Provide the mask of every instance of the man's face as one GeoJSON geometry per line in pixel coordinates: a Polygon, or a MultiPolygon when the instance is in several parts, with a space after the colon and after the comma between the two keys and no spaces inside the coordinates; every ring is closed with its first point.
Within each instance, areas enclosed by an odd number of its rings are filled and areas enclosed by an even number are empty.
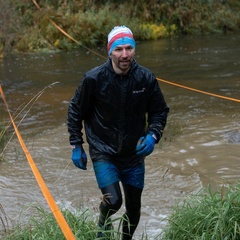
{"type": "Polygon", "coordinates": [[[120,45],[115,48],[112,52],[110,56],[111,60],[112,58],[112,63],[114,71],[118,74],[127,74],[127,73],[129,70],[135,54],[135,51],[133,47],[129,44],[124,44],[126,45],[120,45]]]}

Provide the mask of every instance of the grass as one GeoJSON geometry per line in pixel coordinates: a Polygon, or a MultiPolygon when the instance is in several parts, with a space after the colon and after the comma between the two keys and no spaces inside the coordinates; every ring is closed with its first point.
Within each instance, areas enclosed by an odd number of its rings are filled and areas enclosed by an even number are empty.
{"type": "MultiPolygon", "coordinates": [[[[225,240],[236,240],[240,239],[240,182],[235,186],[221,186],[218,191],[212,192],[211,188],[203,189],[197,194],[190,196],[181,203],[177,204],[173,209],[173,212],[168,219],[168,224],[163,230],[161,234],[154,239],[165,240],[225,240]]],[[[17,226],[10,230],[8,227],[7,219],[2,208],[0,208],[0,221],[4,228],[4,236],[3,240],[23,240],[27,239],[36,240],[50,240],[54,239],[63,240],[65,239],[59,227],[52,214],[39,207],[36,207],[38,214],[30,219],[26,224],[17,226]]],[[[96,239],[98,229],[94,213],[89,210],[83,210],[73,213],[66,209],[62,211],[65,218],[73,232],[78,240],[88,240],[96,239]]],[[[116,230],[110,230],[104,233],[108,235],[110,240],[116,240],[121,239],[121,226],[123,218],[116,218],[112,222],[116,230]]],[[[142,236],[141,239],[147,240],[149,236],[142,236]]]]}
{"type": "Polygon", "coordinates": [[[0,232],[0,238],[1,236],[1,235],[5,233],[6,234],[9,228],[9,222],[6,214],[1,204],[0,205],[0,227],[1,225],[0,232]]]}
{"type": "MultiPolygon", "coordinates": [[[[53,239],[64,240],[65,238],[52,213],[47,212],[42,208],[36,207],[38,214],[35,216],[30,218],[28,222],[24,225],[20,224],[11,229],[8,230],[3,238],[5,240],[16,240],[14,239],[22,240],[26,239],[37,240],[47,240],[47,239],[51,240],[53,239]]],[[[95,223],[93,219],[93,215],[88,211],[79,212],[74,214],[67,210],[63,210],[62,212],[65,218],[72,230],[75,235],[79,240],[84,239],[96,239],[96,234],[97,228],[95,223]]]]}
{"type": "MultiPolygon", "coordinates": [[[[46,89],[51,88],[55,85],[59,83],[60,82],[53,82],[42,89],[36,94],[24,105],[19,106],[19,107],[12,115],[13,118],[18,128],[20,126],[23,121],[34,105],[41,96],[46,90],[46,89]],[[16,121],[20,118],[21,118],[18,122],[16,121]]],[[[11,141],[13,137],[15,134],[11,128],[12,124],[11,125],[10,119],[8,122],[1,120],[0,121],[0,161],[3,161],[4,159],[4,153],[8,145],[11,141]]]]}
{"type": "Polygon", "coordinates": [[[5,134],[5,128],[6,130],[5,124],[2,122],[0,122],[0,161],[4,160],[3,159],[3,152],[5,141],[5,136],[4,132],[5,134]]]}
{"type": "MultiPolygon", "coordinates": [[[[52,213],[47,212],[42,208],[36,207],[37,212],[36,216],[30,218],[26,224],[20,224],[11,229],[7,229],[5,226],[4,234],[2,240],[29,240],[27,239],[36,240],[54,240],[52,239],[61,240],[66,240],[52,213]]],[[[65,208],[62,212],[67,222],[73,233],[78,240],[90,240],[97,239],[98,225],[94,216],[95,214],[88,209],[84,210],[80,210],[73,213],[65,208]]],[[[113,219],[112,223],[115,227],[115,231],[114,229],[104,231],[105,236],[108,236],[108,240],[116,240],[121,239],[121,229],[123,217],[113,219]]],[[[143,236],[142,240],[147,238],[143,236]]],[[[98,238],[100,240],[105,238],[101,237],[103,238],[98,238]]]]}
{"type": "Polygon", "coordinates": [[[11,123],[4,120],[0,120],[0,162],[4,160],[4,154],[5,150],[10,142],[14,134],[12,129],[10,130],[11,123]]]}
{"type": "Polygon", "coordinates": [[[210,187],[206,190],[202,190],[199,194],[192,196],[185,200],[182,204],[178,204],[174,209],[172,214],[168,220],[169,224],[163,232],[162,240],[185,240],[195,239],[208,240],[212,239],[217,240],[235,240],[240,239],[240,184],[235,185],[237,186],[222,186],[217,192],[212,192],[210,187]]]}

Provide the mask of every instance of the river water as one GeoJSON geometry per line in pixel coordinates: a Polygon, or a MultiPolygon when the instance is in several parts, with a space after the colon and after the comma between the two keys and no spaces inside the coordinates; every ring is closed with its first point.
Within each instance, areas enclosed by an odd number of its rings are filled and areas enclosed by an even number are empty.
{"type": "MultiPolygon", "coordinates": [[[[139,239],[143,233],[147,233],[150,239],[159,239],[158,235],[166,223],[165,219],[171,212],[173,205],[210,184],[214,188],[228,183],[233,184],[239,180],[240,174],[240,161],[239,144],[229,142],[227,132],[239,130],[240,126],[240,103],[192,91],[159,81],[167,102],[171,109],[164,137],[151,156],[146,158],[146,180],[142,201],[142,217],[134,239],[139,239]]],[[[68,143],[68,135],[66,125],[66,117],[69,101],[84,72],[95,66],[103,63],[105,59],[83,49],[72,52],[16,55],[10,56],[0,62],[0,80],[11,111],[19,127],[20,132],[38,168],[58,205],[72,210],[86,207],[97,213],[98,204],[101,196],[96,184],[91,162],[89,158],[87,172],[76,169],[71,162],[71,150],[68,143]],[[42,93],[36,100],[35,96],[44,89],[42,93]]],[[[137,43],[136,60],[141,64],[151,69],[159,79],[163,79],[193,88],[236,99],[240,99],[240,35],[224,35],[220,36],[185,37],[148,42],[137,43]]],[[[0,202],[11,224],[22,222],[33,214],[32,206],[40,206],[48,211],[49,209],[15,135],[10,135],[13,131],[10,126],[7,134],[12,137],[4,152],[4,161],[0,162],[0,202]]],[[[8,116],[3,103],[0,98],[0,122],[8,122],[8,116]]],[[[105,51],[98,49],[93,49],[105,56],[105,51]]],[[[123,206],[118,215],[119,216],[124,212],[123,206]]],[[[84,147],[88,151],[88,146],[85,142],[84,147]]]]}

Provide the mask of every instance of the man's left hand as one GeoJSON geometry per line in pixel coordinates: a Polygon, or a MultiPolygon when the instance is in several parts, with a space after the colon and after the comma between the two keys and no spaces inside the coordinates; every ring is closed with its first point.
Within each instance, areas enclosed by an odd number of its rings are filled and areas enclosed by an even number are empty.
{"type": "Polygon", "coordinates": [[[142,137],[140,138],[136,147],[136,151],[137,155],[144,155],[146,156],[152,153],[154,149],[154,145],[156,141],[150,134],[147,134],[146,137],[142,137]]]}

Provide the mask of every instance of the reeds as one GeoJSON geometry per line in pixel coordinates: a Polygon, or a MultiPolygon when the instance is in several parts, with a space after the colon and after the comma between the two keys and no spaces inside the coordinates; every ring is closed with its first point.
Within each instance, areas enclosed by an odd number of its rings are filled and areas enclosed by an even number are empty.
{"type": "Polygon", "coordinates": [[[5,134],[6,128],[4,123],[0,121],[0,161],[4,160],[3,159],[3,151],[5,143],[5,137],[6,139],[4,132],[5,134]]]}
{"type": "MultiPolygon", "coordinates": [[[[50,84],[42,89],[30,99],[27,103],[23,104],[14,112],[13,117],[14,121],[16,121],[20,116],[21,118],[17,123],[17,127],[19,127],[23,121],[34,105],[41,96],[45,91],[46,89],[51,88],[55,85],[59,83],[60,82],[54,82],[50,84]]],[[[4,153],[12,139],[15,134],[15,132],[10,133],[9,128],[11,127],[11,123],[10,120],[7,122],[3,121],[3,119],[0,119],[0,161],[4,160],[4,153]]]]}
{"type": "MultiPolygon", "coordinates": [[[[173,210],[172,214],[168,220],[168,224],[159,236],[154,239],[169,240],[240,240],[240,183],[235,186],[221,186],[218,191],[212,192],[211,188],[203,189],[197,194],[185,199],[183,203],[179,203],[173,210]]],[[[3,240],[22,240],[26,239],[37,240],[51,240],[53,239],[64,240],[64,237],[59,227],[52,214],[37,206],[37,213],[35,217],[30,218],[29,222],[23,226],[19,225],[10,230],[6,231],[3,240]]],[[[99,229],[96,222],[95,214],[88,209],[79,211],[73,213],[65,209],[62,212],[71,229],[78,240],[88,240],[97,239],[96,236],[99,229]]],[[[116,229],[109,230],[104,233],[109,235],[109,240],[116,240],[121,239],[121,230],[122,218],[116,218],[112,222],[116,229]]],[[[6,221],[5,214],[0,219],[6,221]]],[[[149,238],[146,236],[142,236],[141,240],[149,238]]]]}
{"type": "Polygon", "coordinates": [[[169,224],[162,234],[162,240],[188,240],[193,239],[210,240],[236,240],[240,239],[240,184],[236,186],[223,186],[216,192],[212,192],[210,186],[207,191],[203,189],[199,194],[192,196],[184,201],[182,204],[178,204],[174,209],[172,214],[168,220],[169,224]]]}
{"type": "MultiPolygon", "coordinates": [[[[36,216],[30,218],[28,222],[24,225],[20,224],[14,227],[9,233],[5,235],[4,240],[14,240],[18,239],[19,240],[23,239],[40,240],[50,240],[55,239],[60,240],[64,240],[65,238],[52,213],[46,212],[42,207],[36,207],[37,212],[38,212],[36,216]]],[[[62,212],[66,220],[73,231],[78,240],[85,239],[96,239],[96,225],[93,220],[91,214],[87,211],[81,212],[74,214],[67,210],[63,210],[62,212]]]]}
{"type": "Polygon", "coordinates": [[[9,229],[9,221],[5,212],[1,204],[0,205],[0,236],[7,233],[9,229]]]}
{"type": "MultiPolygon", "coordinates": [[[[26,224],[20,224],[16,226],[7,232],[6,233],[2,240],[31,240],[66,240],[58,225],[52,213],[46,212],[42,207],[36,207],[37,213],[35,216],[30,218],[26,224]]],[[[120,240],[122,237],[121,228],[123,220],[123,217],[116,218],[110,223],[116,227],[108,230],[101,230],[105,237],[97,238],[97,234],[99,230],[98,225],[96,221],[95,213],[88,209],[80,209],[73,213],[67,209],[63,209],[62,212],[73,233],[78,240],[86,240],[101,239],[103,240],[107,238],[109,240],[120,240]]],[[[148,238],[143,236],[141,239],[146,239],[148,238]]]]}

